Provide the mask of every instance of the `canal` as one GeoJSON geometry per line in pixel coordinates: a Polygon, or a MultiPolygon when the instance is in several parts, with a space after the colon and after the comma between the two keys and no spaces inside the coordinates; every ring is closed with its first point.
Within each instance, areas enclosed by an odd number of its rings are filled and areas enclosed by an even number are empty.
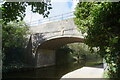
{"type": "Polygon", "coordinates": [[[7,80],[11,79],[14,80],[12,79],[17,80],[17,79],[24,80],[28,80],[26,79],[31,80],[51,80],[49,79],[54,80],[58,80],[64,75],[72,71],[80,68],[86,66],[91,66],[89,67],[93,66],[94,67],[99,65],[102,64],[102,60],[98,59],[94,60],[88,60],[90,61],[81,60],[80,63],[74,63],[76,62],[67,64],[59,65],[52,66],[40,68],[28,70],[24,70],[12,72],[3,73],[3,79],[7,79],[7,80]]]}

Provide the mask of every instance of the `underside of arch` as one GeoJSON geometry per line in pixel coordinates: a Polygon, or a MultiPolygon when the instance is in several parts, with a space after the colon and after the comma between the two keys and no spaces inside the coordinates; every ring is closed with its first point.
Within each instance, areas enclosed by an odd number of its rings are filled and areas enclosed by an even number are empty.
{"type": "Polygon", "coordinates": [[[54,50],[66,44],[78,42],[83,42],[84,39],[83,38],[71,37],[59,37],[61,38],[57,38],[49,40],[44,42],[40,45],[39,45],[38,49],[49,49],[54,50]]]}
{"type": "Polygon", "coordinates": [[[38,47],[35,55],[36,55],[35,59],[36,63],[36,67],[40,67],[53,65],[57,64],[56,63],[55,59],[56,61],[55,51],[56,49],[66,44],[70,43],[81,42],[79,43],[83,42],[84,39],[83,38],[75,37],[58,37],[60,38],[56,38],[48,40],[39,45],[38,47]]]}

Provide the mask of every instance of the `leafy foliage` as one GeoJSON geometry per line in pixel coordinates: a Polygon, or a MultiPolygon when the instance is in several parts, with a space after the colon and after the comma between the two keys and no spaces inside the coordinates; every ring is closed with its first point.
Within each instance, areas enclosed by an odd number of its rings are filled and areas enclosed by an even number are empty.
{"type": "Polygon", "coordinates": [[[119,71],[120,73],[120,26],[120,4],[119,2],[115,3],[111,2],[82,2],[78,4],[76,8],[76,12],[75,13],[76,17],[75,21],[79,28],[81,29],[81,27],[86,30],[87,34],[85,42],[91,49],[95,47],[98,48],[97,52],[105,59],[108,65],[108,74],[110,78],[118,78],[120,74],[119,71]],[[83,23],[80,24],[78,20],[82,21],[81,20],[83,19],[83,23]],[[85,17],[84,20],[81,16],[86,16],[87,15],[86,19],[85,17]],[[88,13],[84,13],[85,10],[89,12],[88,13]],[[84,28],[81,24],[85,25],[84,28]],[[87,9],[86,6],[89,6],[87,9]],[[81,15],[79,16],[81,17],[77,16],[77,15],[81,15]],[[86,23],[88,24],[90,25],[86,25],[86,23]],[[90,6],[88,5],[93,4],[90,6]]]}
{"type": "Polygon", "coordinates": [[[3,55],[3,59],[4,63],[7,63],[8,65],[9,61],[12,61],[21,60],[20,57],[21,56],[22,56],[23,51],[26,44],[27,39],[26,35],[30,32],[28,31],[29,29],[24,22],[18,22],[20,23],[12,22],[6,25],[3,24],[2,29],[2,50],[4,57],[3,55]]]}
{"type": "Polygon", "coordinates": [[[32,12],[41,14],[45,17],[48,17],[49,13],[50,13],[49,10],[52,9],[51,4],[48,2],[4,2],[6,3],[2,4],[2,17],[3,21],[7,22],[5,23],[16,20],[18,21],[23,20],[23,19],[25,15],[25,13],[26,7],[30,5],[31,6],[31,10],[32,12]]]}
{"type": "Polygon", "coordinates": [[[57,50],[56,51],[56,58],[57,56],[56,60],[57,64],[58,64],[62,63],[60,64],[66,63],[64,64],[73,62],[77,63],[75,62],[80,63],[82,59],[83,60],[85,61],[88,60],[92,60],[98,58],[100,59],[101,58],[97,55],[99,54],[92,53],[94,54],[91,54],[89,48],[88,50],[88,46],[83,43],[71,43],[73,44],[68,44],[64,46],[63,46],[57,50]]]}
{"type": "Polygon", "coordinates": [[[77,60],[78,62],[82,59],[86,60],[87,58],[87,60],[90,59],[96,59],[94,58],[98,57],[98,55],[94,53],[92,54],[91,54],[89,49],[88,46],[83,43],[74,43],[72,44],[68,44],[68,47],[72,50],[71,54],[73,58],[77,60]]]}
{"type": "Polygon", "coordinates": [[[78,3],[78,5],[77,5],[75,13],[74,13],[76,17],[74,18],[75,22],[75,23],[79,28],[82,32],[83,33],[84,33],[88,30],[88,26],[90,26],[90,21],[91,23],[90,19],[91,19],[90,15],[90,11],[93,4],[88,2],[89,3],[85,2],[87,3],[78,3]]]}

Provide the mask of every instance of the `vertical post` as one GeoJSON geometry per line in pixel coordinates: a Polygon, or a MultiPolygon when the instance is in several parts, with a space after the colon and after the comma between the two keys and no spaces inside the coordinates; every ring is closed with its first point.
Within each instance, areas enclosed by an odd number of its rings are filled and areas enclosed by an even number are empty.
{"type": "Polygon", "coordinates": [[[108,66],[105,59],[103,57],[103,63],[104,71],[108,69],[108,66]]]}
{"type": "Polygon", "coordinates": [[[50,23],[50,18],[48,18],[49,20],[50,23]]]}
{"type": "Polygon", "coordinates": [[[50,17],[48,18],[49,20],[48,24],[50,21],[50,17]]]}
{"type": "Polygon", "coordinates": [[[61,34],[63,37],[64,33],[64,27],[62,25],[61,30],[61,34]]]}
{"type": "Polygon", "coordinates": [[[62,15],[62,21],[63,19],[63,13],[62,15]]]}
{"type": "Polygon", "coordinates": [[[39,19],[38,22],[38,26],[40,22],[40,21],[39,19]]]}

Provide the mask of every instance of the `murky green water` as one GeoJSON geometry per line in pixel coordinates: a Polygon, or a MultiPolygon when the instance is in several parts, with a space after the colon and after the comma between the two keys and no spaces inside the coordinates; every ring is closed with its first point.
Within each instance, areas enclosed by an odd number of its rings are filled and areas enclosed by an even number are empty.
{"type": "Polygon", "coordinates": [[[51,66],[37,69],[25,71],[17,72],[5,73],[3,74],[3,78],[9,79],[7,78],[13,78],[17,80],[16,78],[21,78],[23,80],[24,78],[24,80],[28,79],[29,80],[29,79],[38,80],[47,80],[45,79],[50,80],[48,79],[54,80],[52,79],[57,80],[58,80],[64,75],[72,71],[80,68],[84,66],[96,66],[96,62],[98,65],[98,61],[96,60],[93,60],[89,61],[82,61],[79,63],[64,64],[64,65],[51,66]]]}

